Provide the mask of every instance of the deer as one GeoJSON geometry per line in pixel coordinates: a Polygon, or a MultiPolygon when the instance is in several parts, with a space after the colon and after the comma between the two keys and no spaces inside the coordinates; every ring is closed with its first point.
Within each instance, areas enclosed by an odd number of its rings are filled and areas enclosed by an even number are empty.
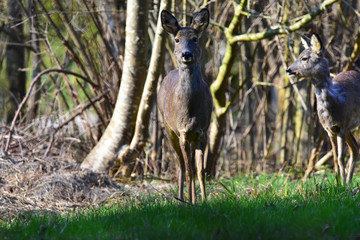
{"type": "Polygon", "coordinates": [[[161,13],[161,21],[163,29],[170,34],[171,34],[174,40],[174,54],[178,65],[178,69],[170,71],[161,82],[157,97],[157,102],[159,111],[165,130],[167,138],[175,151],[177,156],[178,176],[178,199],[183,200],[185,174],[187,183],[188,201],[192,204],[196,204],[195,173],[195,160],[196,162],[197,174],[201,192],[202,201],[206,200],[205,178],[204,165],[204,152],[207,141],[207,130],[210,124],[213,105],[211,92],[207,84],[203,79],[200,66],[201,52],[199,41],[201,34],[207,27],[209,23],[209,11],[204,8],[194,15],[191,25],[184,27],[180,26],[177,19],[169,12],[164,9],[161,13]]]}
{"type": "Polygon", "coordinates": [[[335,174],[339,177],[339,170],[342,183],[350,184],[352,180],[355,166],[358,156],[358,146],[356,140],[351,132],[355,128],[360,125],[360,73],[352,70],[339,73],[333,78],[330,77],[330,73],[328,60],[324,56],[324,47],[320,38],[316,33],[312,33],[311,38],[305,36],[301,36],[301,42],[305,49],[301,53],[291,66],[287,68],[286,72],[291,77],[297,76],[311,79],[315,92],[318,117],[321,124],[329,136],[332,148],[335,174]],[[345,181],[345,144],[347,144],[349,150],[348,169],[345,181]]]}

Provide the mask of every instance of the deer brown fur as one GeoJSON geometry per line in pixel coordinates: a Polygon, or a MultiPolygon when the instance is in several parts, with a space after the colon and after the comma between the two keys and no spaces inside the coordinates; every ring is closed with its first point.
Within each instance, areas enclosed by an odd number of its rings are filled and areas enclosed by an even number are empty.
{"type": "Polygon", "coordinates": [[[157,99],[158,107],[160,113],[165,127],[167,137],[171,144],[177,155],[179,171],[178,177],[179,191],[179,198],[183,200],[184,176],[186,172],[186,180],[188,188],[188,200],[192,203],[196,203],[195,180],[195,157],[202,196],[202,200],[206,199],[203,152],[207,141],[207,130],[210,123],[212,108],[212,97],[208,86],[204,81],[201,74],[200,66],[201,48],[198,40],[202,32],[207,28],[209,21],[209,13],[207,9],[203,9],[194,16],[191,27],[181,27],[175,17],[164,9],[161,14],[162,25],[164,29],[174,37],[175,45],[174,54],[177,60],[178,65],[178,69],[169,72],[162,82],[159,90],[157,99]]]}
{"type": "Polygon", "coordinates": [[[302,42],[305,48],[298,58],[286,71],[291,76],[297,76],[311,78],[315,89],[317,104],[317,110],[320,122],[328,134],[332,145],[334,160],[334,167],[336,172],[340,171],[340,175],[343,183],[345,182],[345,143],[348,145],[350,153],[349,161],[348,163],[349,167],[345,183],[349,184],[352,180],[356,161],[358,157],[358,146],[351,130],[360,125],[360,73],[353,71],[342,72],[332,79],[331,78],[327,59],[324,56],[324,48],[318,35],[313,34],[310,39],[302,35],[302,42]]]}

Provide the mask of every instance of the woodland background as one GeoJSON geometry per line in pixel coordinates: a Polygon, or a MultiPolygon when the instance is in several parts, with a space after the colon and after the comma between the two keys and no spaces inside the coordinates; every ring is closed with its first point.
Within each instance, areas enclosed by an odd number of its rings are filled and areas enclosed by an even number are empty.
{"type": "MultiPolygon", "coordinates": [[[[359,70],[360,16],[358,0],[302,0],[259,1],[243,0],[137,0],[127,1],[105,0],[101,1],[81,0],[0,0],[0,157],[13,162],[31,159],[73,159],[82,166],[98,172],[108,172],[112,177],[135,176],[175,177],[175,155],[164,136],[161,122],[158,118],[155,99],[158,84],[167,73],[176,67],[171,36],[163,32],[158,16],[161,9],[169,9],[180,21],[180,25],[190,25],[192,13],[203,7],[209,8],[211,20],[209,27],[200,40],[203,47],[202,58],[203,74],[212,91],[214,102],[214,112],[209,132],[209,144],[206,155],[206,171],[209,176],[228,177],[243,174],[269,172],[285,170],[297,177],[307,175],[314,170],[321,171],[325,163],[331,167],[331,146],[317,118],[313,88],[308,79],[290,80],[285,71],[302,50],[300,35],[315,32],[322,37],[333,74],[350,69],[359,70]]],[[[360,139],[357,130],[355,136],[360,139]]]]}

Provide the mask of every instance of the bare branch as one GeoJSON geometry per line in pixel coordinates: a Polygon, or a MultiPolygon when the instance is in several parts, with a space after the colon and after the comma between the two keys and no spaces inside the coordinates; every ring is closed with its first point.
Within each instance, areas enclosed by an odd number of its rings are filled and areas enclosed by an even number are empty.
{"type": "Polygon", "coordinates": [[[69,74],[73,75],[82,79],[87,80],[89,80],[85,77],[79,74],[68,70],[60,69],[48,69],[41,72],[35,77],[31,83],[27,92],[27,93],[22,101],[19,106],[12,121],[11,126],[9,131],[9,135],[4,152],[5,155],[7,155],[7,151],[8,151],[12,136],[16,123],[18,116],[19,118],[20,113],[24,106],[30,96],[31,92],[35,85],[37,81],[39,81],[43,75],[44,75],[51,72],[57,72],[69,74]]]}
{"type": "MultiPolygon", "coordinates": [[[[293,24],[289,26],[282,26],[271,29],[267,29],[261,32],[257,33],[246,33],[238,35],[233,35],[229,32],[231,31],[226,31],[226,36],[229,42],[232,43],[248,41],[255,41],[264,39],[269,38],[273,36],[283,34],[287,34],[290,32],[294,32],[305,26],[305,25],[311,21],[317,16],[321,14],[326,8],[339,1],[340,0],[326,0],[321,4],[314,10],[309,13],[301,18],[302,19],[293,24]]],[[[237,8],[241,7],[237,3],[236,8],[237,8]]]]}

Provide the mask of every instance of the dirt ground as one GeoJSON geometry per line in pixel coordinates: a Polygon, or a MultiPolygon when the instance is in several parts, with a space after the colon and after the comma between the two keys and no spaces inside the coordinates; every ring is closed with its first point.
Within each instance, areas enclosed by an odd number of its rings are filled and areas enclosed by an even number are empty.
{"type": "Polygon", "coordinates": [[[29,158],[8,156],[0,156],[0,220],[6,218],[17,215],[22,211],[51,211],[60,212],[75,209],[92,207],[126,200],[148,192],[158,192],[164,189],[170,190],[173,186],[173,183],[162,183],[147,181],[135,181],[128,183],[118,183],[114,181],[106,174],[101,174],[86,170],[80,168],[80,164],[74,160],[61,157],[47,157],[43,159],[35,156],[29,158]]]}

